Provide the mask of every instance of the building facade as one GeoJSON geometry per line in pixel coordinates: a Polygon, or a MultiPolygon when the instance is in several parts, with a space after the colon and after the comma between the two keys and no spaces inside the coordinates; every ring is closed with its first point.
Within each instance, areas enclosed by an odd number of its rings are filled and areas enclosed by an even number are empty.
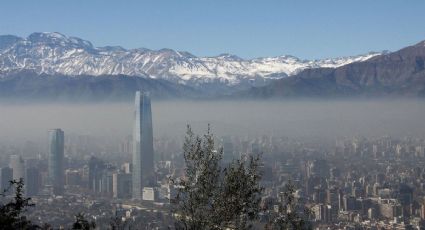
{"type": "Polygon", "coordinates": [[[48,156],[48,170],[49,182],[53,188],[53,193],[56,195],[62,195],[64,191],[64,182],[65,178],[64,173],[64,132],[60,129],[53,129],[48,131],[48,139],[49,143],[48,156]]]}
{"type": "Polygon", "coordinates": [[[154,165],[153,142],[153,138],[152,117],[150,96],[146,93],[142,93],[137,90],[135,97],[134,127],[133,134],[133,157],[132,161],[133,165],[132,176],[132,198],[142,200],[142,195],[143,187],[151,185],[154,180],[154,165]]]}
{"type": "Polygon", "coordinates": [[[26,169],[25,189],[25,195],[29,197],[38,195],[41,185],[41,181],[39,169],[34,167],[30,167],[26,169]]]}
{"type": "MultiPolygon", "coordinates": [[[[2,167],[4,168],[0,168],[0,191],[4,191],[8,189],[10,186],[10,182],[13,178],[13,172],[12,168],[8,167],[2,167]]],[[[12,191],[7,191],[6,194],[10,194],[11,192],[12,191]]]]}
{"type": "Polygon", "coordinates": [[[18,155],[11,155],[10,158],[10,168],[12,168],[13,172],[13,180],[17,180],[17,181],[21,179],[24,180],[25,178],[25,163],[22,157],[18,155]]]}

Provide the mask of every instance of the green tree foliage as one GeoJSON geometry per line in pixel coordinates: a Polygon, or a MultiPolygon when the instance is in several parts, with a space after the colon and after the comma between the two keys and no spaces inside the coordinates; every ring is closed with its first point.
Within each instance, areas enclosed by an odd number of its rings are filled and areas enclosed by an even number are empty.
{"type": "Polygon", "coordinates": [[[295,186],[289,181],[286,185],[284,190],[281,196],[281,201],[279,205],[279,211],[274,215],[272,215],[271,221],[266,225],[265,229],[282,230],[299,230],[312,229],[312,228],[308,219],[311,214],[309,208],[301,207],[297,201],[296,197],[294,196],[295,190],[295,186]]]}
{"type": "Polygon", "coordinates": [[[260,176],[259,167],[260,157],[250,157],[246,160],[233,160],[230,164],[225,167],[220,166],[223,153],[222,149],[216,150],[214,144],[214,138],[208,126],[208,132],[203,137],[195,136],[190,127],[188,125],[183,151],[185,163],[185,176],[182,178],[172,178],[172,181],[179,191],[174,201],[175,205],[174,215],[177,219],[176,228],[181,229],[193,230],[204,229],[248,229],[251,227],[250,223],[257,218],[259,211],[260,196],[262,189],[259,184],[260,176]]]}
{"type": "Polygon", "coordinates": [[[76,220],[73,224],[72,227],[73,230],[88,230],[95,229],[96,225],[93,221],[88,221],[85,217],[83,213],[79,213],[75,216],[76,220]]]}
{"type": "Polygon", "coordinates": [[[0,225],[2,229],[36,229],[39,227],[33,224],[23,215],[27,208],[35,205],[30,202],[32,198],[26,198],[23,194],[23,190],[24,184],[22,178],[19,180],[14,180],[10,181],[10,185],[9,188],[2,192],[0,196],[5,197],[7,192],[12,189],[15,191],[15,195],[11,201],[5,204],[0,204],[0,225]]]}

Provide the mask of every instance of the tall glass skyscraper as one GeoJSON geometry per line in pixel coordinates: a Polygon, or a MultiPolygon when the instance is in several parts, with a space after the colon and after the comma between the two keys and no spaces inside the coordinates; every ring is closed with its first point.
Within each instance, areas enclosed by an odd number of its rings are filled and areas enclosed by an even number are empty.
{"type": "Polygon", "coordinates": [[[132,191],[133,189],[132,195],[133,199],[142,199],[143,186],[150,186],[154,180],[154,165],[153,142],[152,114],[151,111],[151,103],[149,94],[137,91],[135,97],[134,127],[133,134],[133,152],[132,191]]]}
{"type": "Polygon", "coordinates": [[[38,195],[38,194],[40,187],[40,173],[38,169],[39,168],[32,167],[30,167],[26,169],[25,188],[25,194],[30,197],[33,196],[38,195]]]}
{"type": "Polygon", "coordinates": [[[60,129],[53,129],[48,131],[49,150],[48,157],[48,170],[49,182],[53,187],[53,192],[55,195],[59,195],[63,194],[64,188],[64,132],[60,129]]]}
{"type": "Polygon", "coordinates": [[[2,167],[4,168],[0,168],[0,190],[1,192],[5,191],[4,194],[8,195],[12,193],[12,191],[6,191],[9,188],[10,184],[10,182],[13,178],[13,172],[12,168],[8,167],[2,167]]]}
{"type": "Polygon", "coordinates": [[[13,172],[13,180],[20,180],[20,179],[24,180],[25,178],[25,163],[21,156],[17,155],[11,155],[10,158],[10,168],[12,168],[13,172]]]}

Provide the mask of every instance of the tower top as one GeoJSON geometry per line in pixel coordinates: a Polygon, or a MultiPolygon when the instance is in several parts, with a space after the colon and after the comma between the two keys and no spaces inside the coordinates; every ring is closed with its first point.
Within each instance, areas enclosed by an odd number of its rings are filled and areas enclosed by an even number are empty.
{"type": "Polygon", "coordinates": [[[146,96],[150,97],[150,92],[146,91],[136,91],[136,96],[146,96]]]}
{"type": "Polygon", "coordinates": [[[64,131],[60,128],[52,128],[47,131],[64,131]]]}

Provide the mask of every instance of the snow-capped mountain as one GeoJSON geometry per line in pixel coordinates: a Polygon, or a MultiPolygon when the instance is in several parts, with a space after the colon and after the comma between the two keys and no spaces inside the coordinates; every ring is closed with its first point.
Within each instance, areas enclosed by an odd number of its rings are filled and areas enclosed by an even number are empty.
{"type": "Polygon", "coordinates": [[[0,73],[6,74],[10,72],[25,70],[32,70],[39,74],[57,74],[74,76],[83,75],[117,75],[121,74],[156,79],[163,79],[179,83],[191,85],[199,85],[205,83],[224,84],[228,86],[236,86],[242,84],[264,84],[270,80],[293,75],[305,69],[323,67],[336,68],[351,63],[365,61],[382,53],[370,53],[358,56],[319,60],[301,60],[292,56],[266,57],[246,60],[233,55],[225,54],[213,57],[197,57],[187,52],[174,51],[170,49],[152,50],[142,48],[138,49],[125,49],[119,46],[95,47],[88,41],[74,37],[68,37],[59,33],[34,33],[25,38],[9,35],[0,36],[0,73]]]}
{"type": "Polygon", "coordinates": [[[334,97],[339,98],[353,97],[370,98],[376,97],[381,98],[405,97],[406,98],[416,97],[425,98],[425,40],[414,45],[408,46],[394,52],[383,54],[365,61],[352,63],[336,68],[317,68],[301,72],[291,77],[277,80],[271,84],[261,87],[254,87],[237,93],[238,96],[245,98],[280,98],[309,97],[316,98],[321,97],[330,98],[334,97]]]}

